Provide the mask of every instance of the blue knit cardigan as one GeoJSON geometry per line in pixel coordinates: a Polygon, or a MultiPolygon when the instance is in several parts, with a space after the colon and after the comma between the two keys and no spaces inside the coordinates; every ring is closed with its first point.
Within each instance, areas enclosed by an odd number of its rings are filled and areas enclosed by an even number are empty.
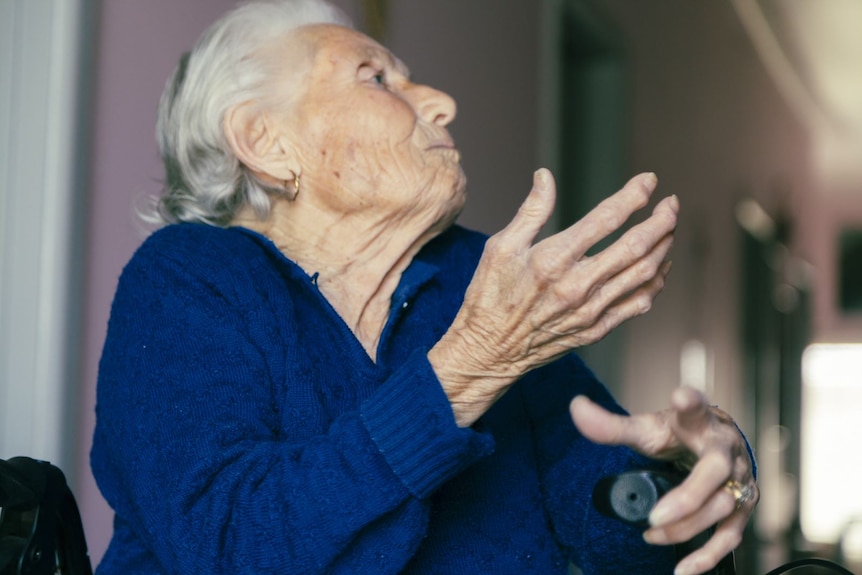
{"type": "Polygon", "coordinates": [[[587,574],[664,574],[672,572],[673,549],[645,545],[638,530],[599,515],[589,503],[593,486],[600,477],[648,463],[628,449],[593,445],[578,433],[567,412],[570,399],[583,393],[610,409],[622,411],[575,354],[526,375],[470,429],[460,429],[425,354],[452,323],[483,249],[485,237],[455,226],[426,246],[407,269],[394,295],[375,364],[317,288],[315,270],[301,270],[264,237],[246,229],[180,224],[160,229],[146,240],[123,271],[114,302],[99,372],[96,428],[91,458],[97,483],[115,512],[114,537],[99,567],[100,574],[297,574],[314,573],[565,574],[571,560],[587,574]]]}

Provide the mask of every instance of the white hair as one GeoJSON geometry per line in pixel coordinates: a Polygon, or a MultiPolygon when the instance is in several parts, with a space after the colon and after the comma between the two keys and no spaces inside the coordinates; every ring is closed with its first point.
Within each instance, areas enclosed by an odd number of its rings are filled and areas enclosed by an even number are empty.
{"type": "Polygon", "coordinates": [[[271,71],[261,49],[298,27],[311,24],[326,23],[350,26],[347,16],[324,0],[254,0],[242,4],[211,25],[203,34],[191,52],[183,56],[168,82],[160,100],[156,136],[166,172],[165,186],[152,209],[144,218],[151,223],[198,222],[221,226],[227,225],[240,207],[250,205],[261,218],[270,211],[270,194],[284,192],[264,186],[236,157],[229,146],[223,130],[224,117],[228,110],[244,101],[263,100],[272,89],[271,71]]]}

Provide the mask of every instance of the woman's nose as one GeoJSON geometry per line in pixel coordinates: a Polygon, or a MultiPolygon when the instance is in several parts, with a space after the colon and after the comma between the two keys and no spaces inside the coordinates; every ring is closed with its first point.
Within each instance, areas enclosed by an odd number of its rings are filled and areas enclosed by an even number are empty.
{"type": "Polygon", "coordinates": [[[441,126],[445,126],[452,122],[456,115],[457,108],[455,100],[446,93],[428,86],[416,84],[412,86],[411,93],[411,99],[418,115],[423,119],[431,123],[441,126]]]}

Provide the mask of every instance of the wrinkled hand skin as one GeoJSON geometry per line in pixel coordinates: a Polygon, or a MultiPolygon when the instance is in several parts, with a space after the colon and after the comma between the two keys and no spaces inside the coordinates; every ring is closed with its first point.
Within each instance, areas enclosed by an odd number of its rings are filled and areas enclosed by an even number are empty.
{"type": "Polygon", "coordinates": [[[451,403],[458,425],[470,426],[522,375],[558,358],[573,349],[598,341],[623,322],[648,311],[663,286],[671,265],[665,260],[672,244],[680,204],[674,195],[658,203],[649,218],[627,230],[618,240],[594,256],[586,253],[598,242],[623,226],[633,213],[646,206],[658,182],[654,173],[636,175],[621,189],[567,229],[534,244],[538,234],[553,212],[556,190],[552,174],[544,168],[534,174],[533,188],[509,225],[488,240],[463,304],[449,330],[427,355],[451,403]]]}
{"type": "Polygon", "coordinates": [[[686,479],[662,498],[650,514],[650,527],[643,535],[652,544],[668,545],[688,541],[711,526],[716,525],[715,532],[704,546],[688,555],[676,566],[675,575],[693,575],[703,573],[715,567],[719,561],[739,545],[745,528],[761,496],[753,476],[752,463],[744,438],[730,416],[718,408],[710,406],[705,395],[691,388],[681,387],[673,391],[670,408],[654,413],[622,416],[608,412],[585,397],[575,397],[570,406],[572,417],[579,430],[593,442],[611,445],[626,445],[650,457],[693,464],[686,479]],[[731,479],[753,489],[753,498],[737,508],[733,495],[723,486],[731,479]]]}

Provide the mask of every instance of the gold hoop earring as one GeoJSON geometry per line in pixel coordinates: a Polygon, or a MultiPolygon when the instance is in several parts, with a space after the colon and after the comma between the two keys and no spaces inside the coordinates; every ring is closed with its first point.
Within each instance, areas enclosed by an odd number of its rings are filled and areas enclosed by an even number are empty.
{"type": "MultiPolygon", "coordinates": [[[[289,198],[291,201],[296,199],[300,191],[301,185],[301,181],[300,176],[297,172],[293,179],[293,195],[289,198]]],[[[286,190],[290,189],[288,185],[289,180],[284,180],[283,185],[286,190]]]]}

